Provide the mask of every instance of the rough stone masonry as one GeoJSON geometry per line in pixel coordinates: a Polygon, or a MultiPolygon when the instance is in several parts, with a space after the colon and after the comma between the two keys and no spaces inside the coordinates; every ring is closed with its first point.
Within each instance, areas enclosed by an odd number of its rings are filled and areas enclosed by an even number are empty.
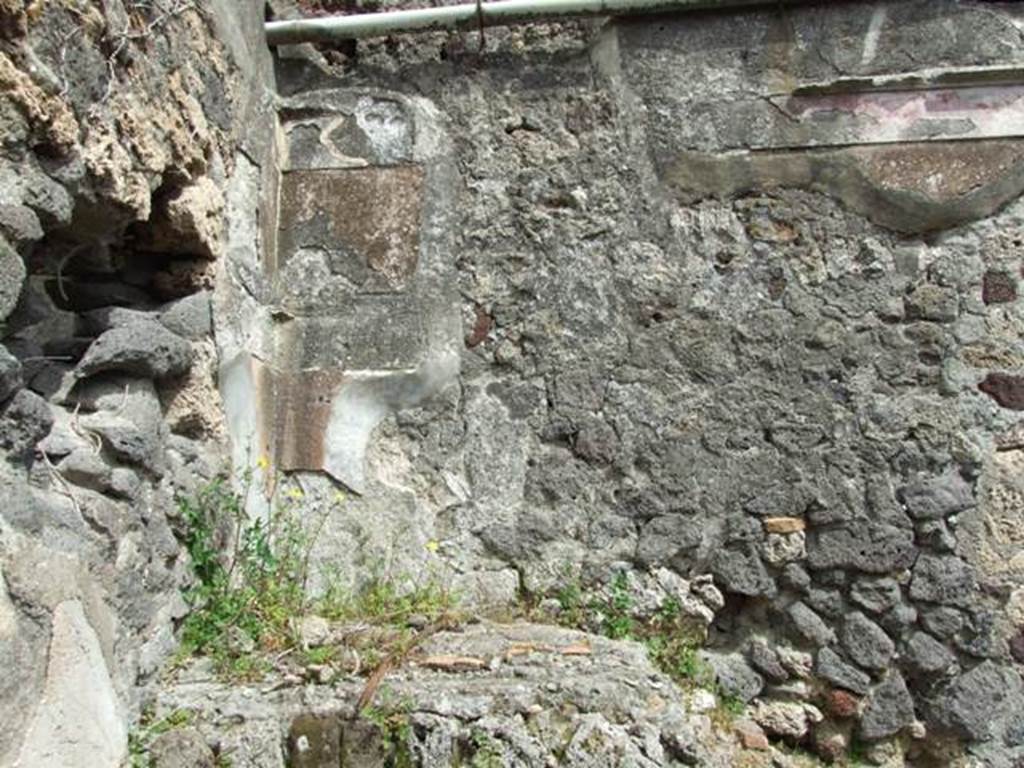
{"type": "MultiPolygon", "coordinates": [[[[237,475],[285,472],[303,482],[310,520],[328,514],[313,555],[319,589],[327,572],[356,584],[370,572],[440,572],[480,611],[549,592],[570,577],[597,591],[622,578],[639,596],[670,585],[711,623],[704,657],[724,691],[778,744],[801,745],[830,760],[858,744],[878,763],[1010,767],[1024,762],[1024,354],[1019,296],[1024,252],[1024,9],[1013,3],[926,0],[834,3],[488,30],[482,52],[476,36],[435,33],[328,48],[264,49],[259,4],[35,3],[0,2],[3,143],[0,262],[2,443],[7,501],[0,512],[0,650],[9,673],[0,684],[0,763],[21,766],[118,765],[142,700],[205,711],[198,751],[229,743],[236,765],[381,765],[382,756],[337,724],[353,709],[347,689],[232,689],[190,676],[160,690],[155,675],[173,649],[187,562],[175,537],[174,499],[230,462],[237,475]],[[295,745],[320,741],[323,761],[297,756],[295,745]],[[344,506],[332,503],[339,484],[353,492],[344,506]]],[[[482,626],[438,641],[440,651],[501,655],[502,643],[534,639],[558,658],[471,672],[464,682],[406,671],[396,683],[410,697],[419,763],[459,765],[461,744],[478,728],[503,745],[502,765],[798,765],[781,750],[751,754],[713,733],[698,697],[685,698],[630,645],[594,639],[608,666],[557,655],[579,639],[560,630],[482,626]]],[[[309,13],[313,4],[270,3],[275,14],[309,13]]],[[[745,747],[758,744],[750,722],[739,730],[745,747]]]]}

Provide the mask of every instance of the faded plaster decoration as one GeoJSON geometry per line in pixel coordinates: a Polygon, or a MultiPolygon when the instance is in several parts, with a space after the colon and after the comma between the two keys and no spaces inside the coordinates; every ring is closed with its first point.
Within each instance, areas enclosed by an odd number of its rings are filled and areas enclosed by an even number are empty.
{"type": "Polygon", "coordinates": [[[398,162],[407,156],[411,133],[415,133],[415,123],[410,123],[407,112],[408,106],[400,102],[363,95],[356,104],[355,118],[360,128],[369,139],[381,164],[390,164],[398,162]]]}
{"type": "Polygon", "coordinates": [[[274,349],[265,360],[264,392],[255,415],[242,394],[246,385],[241,362],[230,379],[237,390],[233,406],[242,444],[269,445],[272,466],[283,471],[324,471],[356,492],[366,491],[365,455],[374,430],[387,414],[415,406],[438,392],[458,375],[459,327],[452,286],[448,223],[442,206],[450,197],[450,145],[440,124],[440,114],[427,100],[356,90],[332,90],[301,94],[284,104],[283,114],[303,114],[302,118],[284,121],[288,162],[282,176],[276,262],[273,335],[274,349]]]}
{"type": "Polygon", "coordinates": [[[951,88],[916,89],[903,91],[874,92],[870,91],[786,97],[775,97],[774,102],[790,117],[809,126],[830,124],[827,134],[819,128],[811,130],[816,134],[808,146],[834,146],[842,144],[877,144],[901,141],[916,141],[1016,137],[1022,134],[1021,123],[1024,112],[1024,85],[982,86],[951,88]]]}

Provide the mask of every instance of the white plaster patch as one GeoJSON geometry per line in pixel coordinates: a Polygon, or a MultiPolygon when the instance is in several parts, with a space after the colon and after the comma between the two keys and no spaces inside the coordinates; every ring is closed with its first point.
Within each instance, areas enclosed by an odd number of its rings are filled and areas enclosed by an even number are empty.
{"type": "Polygon", "coordinates": [[[263,364],[244,352],[220,366],[219,387],[231,443],[232,465],[240,477],[247,470],[252,472],[252,480],[244,488],[246,511],[262,519],[269,518],[269,503],[263,491],[267,486],[268,474],[271,470],[264,461],[271,453],[260,426],[256,369],[263,364]]]}
{"type": "Polygon", "coordinates": [[[17,615],[16,610],[10,598],[2,571],[0,571],[0,642],[8,641],[17,633],[17,615]]]}
{"type": "Polygon", "coordinates": [[[870,20],[868,30],[865,36],[861,64],[866,65],[873,61],[877,53],[878,44],[881,32],[887,17],[887,8],[884,6],[879,6],[874,11],[870,20]]]}
{"type": "Polygon", "coordinates": [[[357,102],[355,117],[358,125],[363,131],[377,152],[382,164],[399,163],[406,157],[411,141],[411,126],[400,103],[394,100],[364,97],[357,102]]]}
{"type": "Polygon", "coordinates": [[[416,129],[414,140],[414,156],[418,162],[423,162],[441,157],[446,154],[451,152],[450,139],[442,128],[443,118],[436,106],[430,101],[424,98],[411,98],[410,102],[417,116],[416,129]]]}
{"type": "Polygon", "coordinates": [[[332,405],[331,417],[324,436],[324,469],[333,477],[357,493],[365,494],[365,481],[364,466],[366,451],[370,436],[387,412],[387,408],[375,395],[372,381],[360,380],[343,386],[339,395],[332,405]]]}
{"type": "Polygon", "coordinates": [[[416,405],[435,394],[458,376],[459,364],[457,352],[444,351],[412,370],[400,371],[365,371],[353,373],[353,379],[344,385],[332,404],[330,420],[324,435],[324,470],[355,492],[362,494],[366,492],[365,463],[367,446],[374,430],[388,412],[416,405]]]}
{"type": "Polygon", "coordinates": [[[46,680],[43,695],[29,725],[15,768],[82,768],[118,768],[127,754],[127,733],[122,713],[96,633],[87,621],[81,602],[73,600],[60,603],[55,609],[46,680]]]}

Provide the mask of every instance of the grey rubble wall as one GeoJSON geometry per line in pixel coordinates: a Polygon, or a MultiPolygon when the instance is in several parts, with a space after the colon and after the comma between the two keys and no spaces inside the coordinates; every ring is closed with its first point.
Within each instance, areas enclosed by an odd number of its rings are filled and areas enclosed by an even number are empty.
{"type": "Polygon", "coordinates": [[[0,648],[0,765],[32,768],[86,765],[113,768],[127,758],[127,732],[146,690],[175,646],[174,628],[185,609],[181,596],[189,566],[175,536],[177,494],[189,492],[215,472],[225,432],[216,391],[216,353],[211,333],[210,288],[228,247],[258,254],[261,240],[251,228],[222,226],[226,198],[248,181],[250,195],[239,217],[257,221],[261,167],[272,179],[275,126],[273,70],[262,34],[263,5],[255,0],[212,0],[200,3],[140,2],[24,3],[0,3],[0,319],[4,346],[0,352],[0,648]]]}
{"type": "Polygon", "coordinates": [[[855,703],[859,724],[830,713],[848,736],[874,741],[916,734],[929,750],[960,740],[987,765],[1010,765],[1020,754],[1022,688],[1016,661],[1022,622],[1020,396],[1022,157],[1018,120],[1021,11],[1010,5],[913,2],[821,4],[811,8],[487,31],[487,52],[478,54],[476,36],[432,35],[362,43],[346,52],[282,49],[277,60],[283,92],[307,100],[331,88],[401,92],[431,101],[447,131],[458,176],[451,205],[452,251],[464,331],[459,377],[430,402],[383,416],[365,446],[364,494],[329,514],[319,558],[355,578],[370,565],[444,574],[477,600],[513,599],[519,589],[543,592],[571,571],[600,582],[616,569],[668,566],[685,575],[711,572],[728,597],[712,638],[712,655],[755,667],[756,694],[770,702],[793,695],[855,703]],[[809,680],[767,680],[768,656],[809,650],[816,665],[809,680]]]}

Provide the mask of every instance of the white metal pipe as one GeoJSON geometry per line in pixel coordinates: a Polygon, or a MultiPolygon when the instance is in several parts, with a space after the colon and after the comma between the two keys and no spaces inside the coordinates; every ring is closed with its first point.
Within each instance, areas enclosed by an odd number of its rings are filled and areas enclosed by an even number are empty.
{"type": "Polygon", "coordinates": [[[502,0],[495,2],[469,3],[442,7],[266,22],[266,36],[270,46],[308,42],[328,42],[388,35],[398,33],[475,28],[482,23],[483,27],[516,25],[555,17],[600,16],[742,8],[763,5],[778,6],[783,3],[808,2],[812,0],[502,0]]]}

